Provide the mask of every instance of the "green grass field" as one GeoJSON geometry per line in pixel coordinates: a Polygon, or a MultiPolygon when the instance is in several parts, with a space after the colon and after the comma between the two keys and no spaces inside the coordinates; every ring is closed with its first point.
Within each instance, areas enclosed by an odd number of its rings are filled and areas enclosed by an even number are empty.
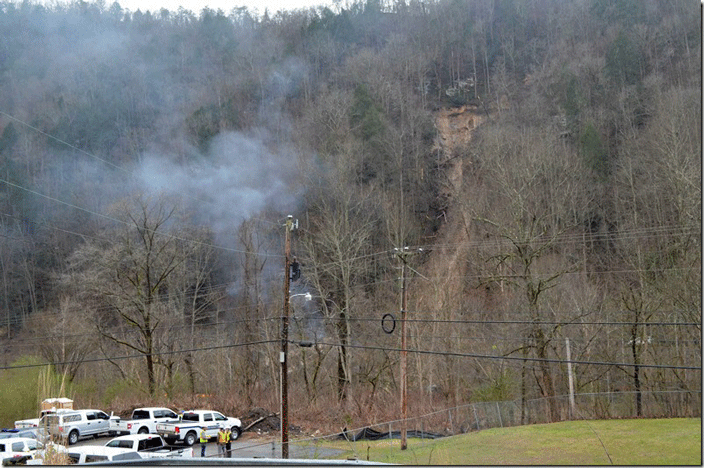
{"type": "Polygon", "coordinates": [[[400,440],[393,440],[325,443],[324,446],[347,450],[341,458],[353,458],[378,462],[417,465],[648,465],[702,465],[701,419],[680,419],[667,419],[573,421],[498,429],[494,429],[429,441],[409,437],[407,450],[400,451],[400,440]]]}

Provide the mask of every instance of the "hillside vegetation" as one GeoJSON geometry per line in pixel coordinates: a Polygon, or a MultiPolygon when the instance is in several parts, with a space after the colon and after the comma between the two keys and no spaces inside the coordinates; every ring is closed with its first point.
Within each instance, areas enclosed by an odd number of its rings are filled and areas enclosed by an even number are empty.
{"type": "MultiPolygon", "coordinates": [[[[117,3],[75,1],[47,6],[28,0],[0,2],[0,336],[8,399],[25,399],[33,409],[42,398],[64,393],[80,407],[97,406],[124,413],[137,404],[212,407],[241,415],[255,406],[278,412],[286,216],[294,216],[290,253],[299,267],[290,286],[289,407],[295,426],[316,420],[359,427],[368,422],[398,420],[402,294],[407,315],[409,416],[478,401],[519,400],[522,423],[537,420],[527,402],[543,398],[540,420],[560,421],[569,413],[559,396],[568,394],[568,339],[576,393],[634,392],[631,404],[613,409],[596,398],[588,412],[596,416],[699,416],[701,403],[701,127],[701,6],[695,0],[360,0],[338,7],[253,14],[243,7],[227,11],[127,11],[117,3]],[[38,394],[17,383],[41,379],[38,394]]],[[[3,425],[24,416],[26,404],[1,405],[3,425]]]]}

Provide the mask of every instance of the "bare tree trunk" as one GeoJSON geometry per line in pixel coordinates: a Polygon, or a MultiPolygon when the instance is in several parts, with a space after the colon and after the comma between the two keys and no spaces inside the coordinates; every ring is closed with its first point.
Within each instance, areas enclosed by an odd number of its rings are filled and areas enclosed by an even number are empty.
{"type": "Polygon", "coordinates": [[[636,417],[642,417],[642,397],[640,377],[639,357],[638,348],[638,325],[637,321],[633,323],[631,330],[631,349],[634,366],[634,372],[633,377],[634,387],[636,394],[636,417]]]}

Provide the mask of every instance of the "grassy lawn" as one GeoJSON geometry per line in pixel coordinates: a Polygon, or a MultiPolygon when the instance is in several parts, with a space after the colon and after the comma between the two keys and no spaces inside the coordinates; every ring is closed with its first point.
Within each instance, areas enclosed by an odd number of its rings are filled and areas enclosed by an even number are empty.
{"type": "Polygon", "coordinates": [[[668,419],[574,421],[498,429],[494,429],[429,441],[409,437],[407,451],[400,451],[400,440],[345,442],[325,442],[324,446],[348,451],[341,458],[354,458],[379,462],[420,465],[610,465],[702,465],[701,419],[681,419],[668,419]]]}

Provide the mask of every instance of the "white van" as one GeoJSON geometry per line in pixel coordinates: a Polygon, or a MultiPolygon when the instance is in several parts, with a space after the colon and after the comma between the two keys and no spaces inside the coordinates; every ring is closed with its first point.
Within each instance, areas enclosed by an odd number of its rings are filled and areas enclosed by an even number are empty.
{"type": "Polygon", "coordinates": [[[44,416],[42,424],[46,424],[50,435],[60,439],[66,439],[69,445],[73,445],[81,438],[102,434],[108,434],[111,430],[110,423],[111,417],[101,410],[79,410],[57,413],[44,416]]]}

